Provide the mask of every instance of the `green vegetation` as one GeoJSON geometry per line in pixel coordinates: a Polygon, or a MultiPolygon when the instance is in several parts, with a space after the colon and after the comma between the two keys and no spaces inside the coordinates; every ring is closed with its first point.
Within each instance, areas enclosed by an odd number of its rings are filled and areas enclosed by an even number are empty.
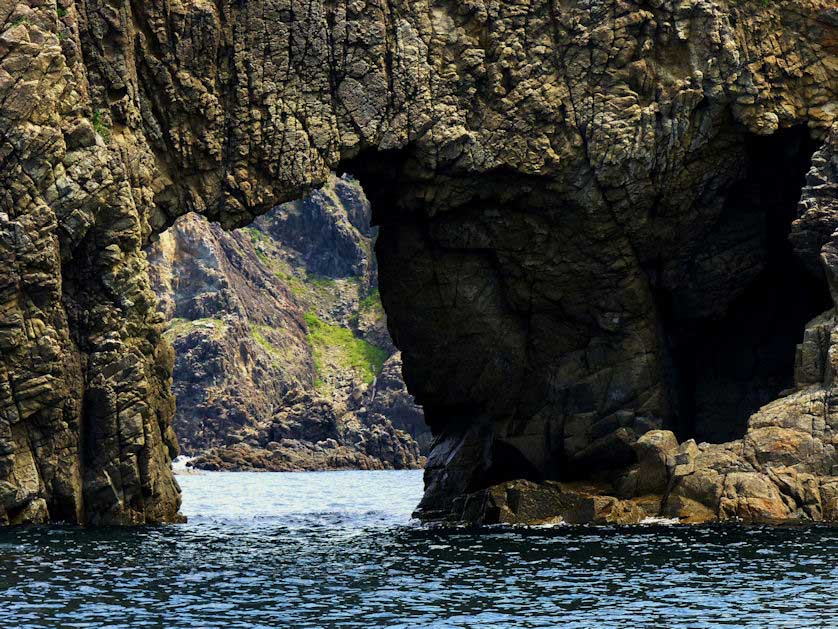
{"type": "Polygon", "coordinates": [[[364,312],[376,312],[380,311],[383,315],[383,307],[381,303],[379,289],[376,288],[366,297],[359,303],[359,309],[364,312]]]}
{"type": "Polygon", "coordinates": [[[274,272],[274,274],[283,279],[275,270],[275,262],[267,254],[265,250],[265,244],[271,242],[270,238],[258,229],[251,226],[241,228],[250,236],[251,242],[254,246],[255,253],[262,265],[274,272]]]}
{"type": "Polygon", "coordinates": [[[310,312],[304,316],[309,330],[308,339],[313,353],[315,365],[318,373],[322,375],[327,362],[335,363],[342,368],[354,370],[365,382],[370,383],[380,373],[382,366],[388,355],[386,351],[361,339],[356,338],[350,330],[337,326],[328,324],[323,321],[315,314],[310,312]]]}
{"type": "MultiPolygon", "coordinates": [[[[247,235],[261,264],[283,283],[301,307],[308,312],[306,319],[308,330],[307,338],[318,377],[314,385],[322,389],[328,376],[339,371],[353,371],[361,381],[371,382],[380,372],[382,366],[388,355],[386,351],[355,336],[352,331],[335,324],[325,313],[331,312],[337,303],[356,302],[363,293],[360,277],[350,277],[337,279],[306,272],[305,268],[295,268],[292,261],[286,258],[279,245],[269,234],[255,226],[242,227],[242,233],[247,235]],[[322,313],[326,320],[318,318],[317,312],[322,313]]],[[[268,353],[276,363],[294,362],[295,357],[286,355],[285,350],[272,344],[273,337],[270,327],[251,325],[251,334],[254,341],[268,353]]],[[[378,291],[373,291],[359,305],[365,319],[383,317],[378,291]]],[[[357,326],[357,312],[350,317],[350,324],[357,326]]]]}
{"type": "Polygon", "coordinates": [[[258,243],[262,243],[270,239],[264,233],[256,228],[252,226],[249,226],[242,228],[250,236],[251,240],[254,244],[258,243]]]}
{"type": "Polygon", "coordinates": [[[270,235],[253,226],[241,228],[250,238],[255,253],[261,264],[276,276],[289,290],[306,309],[320,309],[340,299],[360,292],[360,279],[353,277],[336,279],[309,273],[302,269],[294,269],[281,253],[280,246],[270,235]]]}
{"type": "Polygon", "coordinates": [[[110,131],[104,122],[102,110],[95,110],[92,116],[91,122],[95,132],[100,136],[101,136],[106,143],[109,141],[110,131]]]}
{"type": "Polygon", "coordinates": [[[269,326],[263,326],[255,324],[251,324],[251,333],[257,344],[258,344],[269,353],[276,355],[280,354],[279,350],[270,342],[264,334],[264,330],[270,329],[269,326]]]}
{"type": "Polygon", "coordinates": [[[58,4],[56,6],[56,12],[59,18],[63,18],[67,16],[68,12],[67,9],[62,6],[58,4]]]}
{"type": "Polygon", "coordinates": [[[276,330],[271,326],[250,323],[251,335],[253,339],[269,356],[274,369],[281,370],[296,363],[299,357],[295,355],[293,347],[286,347],[276,345],[271,339],[271,334],[276,330]]]}
{"type": "Polygon", "coordinates": [[[334,279],[326,277],[316,275],[312,274],[307,274],[306,278],[308,282],[312,284],[318,288],[328,288],[334,286],[336,282],[334,279]]]}
{"type": "Polygon", "coordinates": [[[362,321],[368,324],[374,324],[378,321],[383,321],[386,315],[382,304],[380,298],[379,290],[377,288],[359,302],[358,311],[352,314],[349,320],[350,324],[356,328],[360,327],[362,321]]]}
{"type": "Polygon", "coordinates": [[[264,266],[269,267],[271,266],[271,260],[267,255],[262,249],[258,247],[254,249],[257,257],[264,266]]]}

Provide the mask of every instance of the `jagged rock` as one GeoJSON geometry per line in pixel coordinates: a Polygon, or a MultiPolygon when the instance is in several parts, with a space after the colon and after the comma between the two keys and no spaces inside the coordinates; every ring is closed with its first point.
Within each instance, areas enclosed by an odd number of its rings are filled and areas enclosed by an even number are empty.
{"type": "Polygon", "coordinates": [[[634,442],[634,449],[638,463],[629,467],[626,472],[615,480],[615,487],[618,495],[628,498],[653,494],[663,494],[666,490],[670,481],[669,459],[675,455],[679,447],[676,436],[670,431],[654,430],[646,433],[634,442]]]}
{"type": "Polygon", "coordinates": [[[415,400],[409,392],[403,380],[401,355],[397,352],[383,363],[381,372],[363,399],[368,414],[376,414],[386,418],[392,423],[394,427],[411,435],[415,438],[423,454],[427,454],[431,445],[432,437],[431,431],[426,425],[422,408],[416,404],[415,400]]]}
{"type": "Polygon", "coordinates": [[[255,222],[255,226],[263,230],[282,246],[284,251],[310,274],[327,278],[356,277],[368,289],[377,284],[375,260],[372,256],[372,245],[376,231],[370,224],[370,206],[357,182],[345,176],[340,178],[331,176],[327,185],[300,201],[283,205],[255,222]]]}
{"type": "MultiPolygon", "coordinates": [[[[355,363],[344,364],[318,354],[305,315],[315,313],[334,329],[345,330],[354,344],[353,334],[368,340],[379,329],[392,349],[383,312],[375,292],[376,264],[370,253],[375,233],[370,226],[370,207],[356,181],[332,176],[328,185],[307,199],[280,206],[244,230],[229,232],[195,214],[180,218],[149,250],[150,276],[169,326],[166,336],[177,350],[172,386],[178,402],[173,424],[184,454],[198,457],[192,464],[201,469],[247,470],[398,469],[420,466],[422,459],[408,433],[426,435],[422,409],[414,404],[403,383],[399,356],[390,357],[370,387],[355,363]],[[318,443],[332,440],[341,447],[324,453],[318,443]],[[269,443],[293,444],[287,454],[284,447],[267,448],[269,443]],[[404,433],[394,429],[390,419],[397,420],[404,433]],[[299,393],[317,389],[317,395],[299,393]]],[[[387,350],[364,346],[383,355],[387,350]]]]}
{"type": "Polygon", "coordinates": [[[539,484],[522,480],[505,483],[480,492],[467,495],[462,502],[462,513],[457,514],[459,519],[476,524],[554,524],[558,523],[579,524],[637,524],[648,516],[646,510],[637,502],[622,500],[603,494],[604,488],[592,485],[560,483],[551,481],[539,484]]]}
{"type": "Polygon", "coordinates": [[[825,391],[817,386],[801,390],[766,406],[750,418],[748,431],[744,439],[722,444],[697,443],[691,439],[679,445],[672,432],[651,430],[636,442],[638,463],[625,470],[613,484],[591,485],[582,490],[586,497],[586,510],[581,510],[577,486],[548,481],[540,484],[524,481],[502,484],[469,496],[455,508],[455,515],[474,522],[539,523],[554,520],[595,523],[634,522],[634,508],[642,509],[646,516],[673,517],[686,524],[722,520],[768,523],[799,520],[835,522],[838,481],[834,421],[825,401],[825,391]]]}
{"type": "Polygon", "coordinates": [[[398,430],[384,417],[377,415],[371,417],[341,410],[330,400],[296,390],[288,395],[267,428],[254,435],[253,443],[234,443],[228,446],[211,448],[189,463],[193,467],[209,470],[233,470],[294,471],[360,469],[402,469],[418,467],[423,463],[418,446],[409,434],[398,430]]]}
{"type": "MultiPolygon", "coordinates": [[[[231,228],[321,185],[335,169],[359,176],[376,209],[381,294],[410,387],[434,432],[422,513],[449,513],[456,498],[474,488],[520,475],[565,478],[610,434],[672,428],[683,439],[740,441],[747,417],[793,386],[794,348],[807,321],[835,306],[825,287],[835,281],[836,68],[834,7],[823,0],[758,3],[694,0],[669,3],[554,3],[413,1],[339,3],[270,1],[108,3],[101,0],[61,0],[62,13],[51,3],[0,3],[0,441],[15,444],[0,460],[1,480],[19,486],[16,469],[33,471],[50,520],[125,523],[174,520],[180,497],[170,470],[173,359],[149,284],[143,247],[180,215],[195,210],[231,228]],[[790,219],[796,219],[792,251],[784,236],[790,219]]],[[[782,448],[746,447],[776,459],[759,467],[827,467],[831,432],[814,428],[782,448]]],[[[613,464],[596,448],[597,464],[613,464]]]]}
{"type": "Polygon", "coordinates": [[[160,301],[160,308],[169,324],[166,337],[176,348],[172,387],[178,403],[173,425],[185,454],[192,455],[204,449],[225,444],[239,431],[248,426],[269,422],[277,406],[292,387],[313,386],[316,375],[307,340],[304,313],[284,283],[264,265],[247,234],[228,232],[196,215],[184,217],[149,250],[151,282],[160,301]]]}

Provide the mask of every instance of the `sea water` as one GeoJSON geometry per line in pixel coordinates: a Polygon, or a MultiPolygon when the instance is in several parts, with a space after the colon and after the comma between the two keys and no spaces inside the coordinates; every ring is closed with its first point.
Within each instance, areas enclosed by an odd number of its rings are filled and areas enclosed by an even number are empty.
{"type": "Polygon", "coordinates": [[[82,529],[73,527],[34,527],[0,530],[0,628],[50,627],[167,628],[339,627],[474,628],[551,627],[838,627],[838,529],[813,526],[778,528],[725,525],[698,527],[652,524],[631,527],[475,528],[429,528],[410,519],[422,492],[420,471],[307,473],[209,473],[180,476],[188,524],[137,528],[82,529]]]}

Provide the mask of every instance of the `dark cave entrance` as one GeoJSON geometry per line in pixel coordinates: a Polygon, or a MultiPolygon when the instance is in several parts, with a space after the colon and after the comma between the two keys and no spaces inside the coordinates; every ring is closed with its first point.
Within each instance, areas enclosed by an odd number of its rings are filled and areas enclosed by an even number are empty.
{"type": "Polygon", "coordinates": [[[794,385],[795,353],[806,323],[832,306],[825,280],[813,276],[796,256],[788,239],[792,221],[797,218],[797,205],[813,152],[817,149],[804,127],[787,129],[767,137],[747,135],[745,139],[745,174],[728,191],[720,219],[693,263],[693,268],[720,266],[724,272],[712,271],[694,279],[692,295],[672,291],[659,301],[670,352],[674,416],[671,426],[679,438],[719,443],[743,437],[750,415],[794,385]],[[696,291],[706,311],[695,317],[696,291]],[[725,279],[714,287],[713,280],[725,279]]]}

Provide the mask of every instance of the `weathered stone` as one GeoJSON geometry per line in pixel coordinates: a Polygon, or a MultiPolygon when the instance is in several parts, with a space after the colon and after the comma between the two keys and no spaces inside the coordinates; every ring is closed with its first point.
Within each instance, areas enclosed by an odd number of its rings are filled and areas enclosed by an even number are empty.
{"type": "Polygon", "coordinates": [[[678,450],[678,440],[671,431],[650,431],[639,438],[635,444],[635,450],[638,461],[638,479],[636,495],[657,494],[663,494],[667,488],[669,481],[668,459],[678,450]]]}
{"type": "Polygon", "coordinates": [[[184,216],[149,249],[151,281],[169,325],[166,336],[177,349],[172,385],[178,404],[173,424],[184,454],[198,457],[192,465],[212,470],[265,469],[278,471],[358,468],[369,469],[418,467],[422,461],[412,438],[392,426],[388,418],[412,417],[411,430],[424,431],[423,413],[408,394],[401,375],[401,362],[387,332],[386,319],[376,293],[376,264],[371,252],[375,231],[370,225],[370,207],[357,183],[349,177],[331,177],[327,186],[305,200],[279,206],[244,230],[227,232],[197,215],[184,216]],[[370,354],[369,364],[357,364],[345,346],[322,346],[312,339],[307,317],[315,316],[354,348],[361,347],[370,354]],[[317,443],[336,439],[343,450],[324,453],[317,443]],[[295,410],[291,427],[278,438],[276,425],[288,425],[289,403],[295,410]],[[299,389],[310,391],[308,410],[291,391],[299,389]],[[388,352],[387,371],[376,374],[388,352]]]}
{"type": "Polygon", "coordinates": [[[838,522],[838,477],[828,477],[820,480],[821,507],[824,520],[830,522],[838,522]]]}
{"type": "Polygon", "coordinates": [[[406,469],[419,467],[424,462],[417,444],[408,434],[398,430],[383,416],[349,411],[337,401],[294,389],[282,401],[275,415],[261,425],[249,425],[228,436],[228,445],[209,448],[189,464],[194,467],[207,470],[268,471],[296,471],[362,469],[406,469]]]}
{"type": "Polygon", "coordinates": [[[498,485],[465,497],[461,517],[468,522],[483,524],[553,524],[557,523],[580,524],[636,524],[647,517],[647,511],[635,502],[618,499],[607,494],[610,488],[587,484],[559,483],[550,481],[540,484],[519,480],[498,485]]]}
{"type": "MultiPolygon", "coordinates": [[[[520,477],[565,478],[632,463],[630,443],[650,429],[672,428],[683,440],[736,441],[745,436],[745,419],[793,384],[793,354],[807,321],[832,307],[822,284],[835,285],[836,252],[836,31],[826,0],[744,4],[724,1],[665,4],[469,2],[396,0],[346,4],[315,0],[115,3],[74,0],[60,21],[51,2],[8,4],[0,28],[0,438],[15,441],[15,465],[4,455],[0,480],[16,484],[17,456],[31,461],[50,519],[115,523],[155,522],[175,519],[180,496],[170,470],[173,367],[149,285],[143,246],[179,216],[194,209],[230,228],[321,185],[335,168],[358,175],[376,207],[381,292],[409,385],[435,434],[421,513],[445,516],[471,488],[520,477]],[[121,448],[119,410],[137,398],[145,442],[121,448]],[[795,221],[791,243],[806,269],[797,268],[777,217],[795,221]],[[619,446],[619,462],[608,457],[608,443],[619,446]],[[19,386],[39,382],[18,400],[19,386]],[[809,169],[804,188],[795,179],[809,169]]],[[[780,423],[801,411],[813,428],[761,427],[744,439],[743,484],[728,486],[731,513],[759,517],[780,513],[766,468],[786,466],[821,477],[835,474],[832,397],[798,392],[780,423]]],[[[688,478],[702,463],[687,456],[673,482],[688,478]]],[[[827,373],[838,363],[838,338],[830,333],[827,373]]],[[[814,363],[797,371],[810,381],[822,368],[814,363]]],[[[808,386],[832,391],[829,379],[808,386]]]]}
{"type": "Polygon", "coordinates": [[[777,487],[763,475],[755,473],[733,473],[726,476],[724,480],[723,492],[719,506],[719,516],[723,519],[737,519],[750,522],[780,521],[789,519],[792,514],[789,504],[784,500],[777,487]]]}

